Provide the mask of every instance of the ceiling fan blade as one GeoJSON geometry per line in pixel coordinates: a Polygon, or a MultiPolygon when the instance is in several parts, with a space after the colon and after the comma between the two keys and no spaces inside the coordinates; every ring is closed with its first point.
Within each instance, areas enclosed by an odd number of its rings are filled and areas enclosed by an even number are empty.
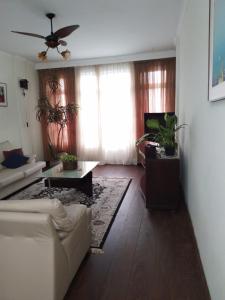
{"type": "Polygon", "coordinates": [[[15,31],[11,31],[11,32],[20,34],[30,36],[39,38],[44,39],[45,39],[45,37],[41,35],[32,33],[23,32],[15,31]]]}
{"type": "Polygon", "coordinates": [[[62,40],[57,41],[61,44],[59,45],[66,46],[67,46],[67,42],[63,40],[62,40]]]}
{"type": "Polygon", "coordinates": [[[70,26],[64,27],[56,31],[54,34],[55,35],[59,38],[63,38],[69,35],[75,30],[79,28],[79,25],[72,25],[70,26]]]}

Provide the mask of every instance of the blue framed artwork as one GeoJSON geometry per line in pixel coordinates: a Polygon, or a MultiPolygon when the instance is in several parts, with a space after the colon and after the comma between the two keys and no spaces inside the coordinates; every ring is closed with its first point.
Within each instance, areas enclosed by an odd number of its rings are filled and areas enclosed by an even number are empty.
{"type": "Polygon", "coordinates": [[[225,0],[210,0],[210,33],[209,66],[209,101],[215,101],[225,99],[225,27],[224,23],[225,17],[225,0]]]}

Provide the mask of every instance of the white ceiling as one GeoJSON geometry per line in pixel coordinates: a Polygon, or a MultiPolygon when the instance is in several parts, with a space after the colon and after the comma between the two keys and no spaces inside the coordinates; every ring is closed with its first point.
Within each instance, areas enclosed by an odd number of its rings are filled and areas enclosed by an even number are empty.
{"type": "MultiPolygon", "coordinates": [[[[180,15],[183,7],[184,0],[0,0],[0,50],[10,53],[23,56],[30,60],[37,61],[36,56],[37,52],[45,50],[44,41],[40,39],[16,34],[9,32],[12,30],[36,33],[46,36],[50,33],[50,25],[49,20],[44,16],[48,12],[53,12],[57,15],[54,21],[54,31],[62,27],[75,24],[79,24],[81,27],[65,39],[68,43],[68,48],[72,53],[72,59],[82,59],[133,54],[153,51],[158,51],[174,49],[175,45],[174,43],[180,15]]],[[[61,60],[56,51],[50,49],[48,55],[49,60],[61,60]]]]}

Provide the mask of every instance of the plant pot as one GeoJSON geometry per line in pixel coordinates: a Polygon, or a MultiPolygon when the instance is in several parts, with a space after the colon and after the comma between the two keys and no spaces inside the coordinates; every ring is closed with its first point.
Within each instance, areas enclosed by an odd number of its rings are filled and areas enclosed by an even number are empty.
{"type": "Polygon", "coordinates": [[[77,169],[77,161],[64,161],[63,164],[63,170],[73,170],[77,169]]]}
{"type": "Polygon", "coordinates": [[[165,149],[165,155],[168,156],[174,156],[175,154],[175,147],[167,146],[163,148],[165,149]]]}

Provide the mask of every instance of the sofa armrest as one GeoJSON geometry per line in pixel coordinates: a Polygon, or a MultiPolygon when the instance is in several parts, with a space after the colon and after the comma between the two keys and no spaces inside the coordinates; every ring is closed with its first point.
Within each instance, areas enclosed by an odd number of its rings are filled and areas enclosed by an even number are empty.
{"type": "Polygon", "coordinates": [[[64,250],[58,238],[50,218],[48,214],[34,213],[6,212],[0,212],[0,270],[0,281],[1,299],[10,299],[37,300],[41,299],[58,300],[62,300],[69,283],[69,270],[68,261],[64,250]]]}
{"type": "Polygon", "coordinates": [[[14,237],[47,238],[53,238],[57,236],[56,230],[55,230],[50,217],[48,214],[37,213],[13,212],[7,212],[3,211],[5,212],[0,212],[0,236],[14,237]]]}

